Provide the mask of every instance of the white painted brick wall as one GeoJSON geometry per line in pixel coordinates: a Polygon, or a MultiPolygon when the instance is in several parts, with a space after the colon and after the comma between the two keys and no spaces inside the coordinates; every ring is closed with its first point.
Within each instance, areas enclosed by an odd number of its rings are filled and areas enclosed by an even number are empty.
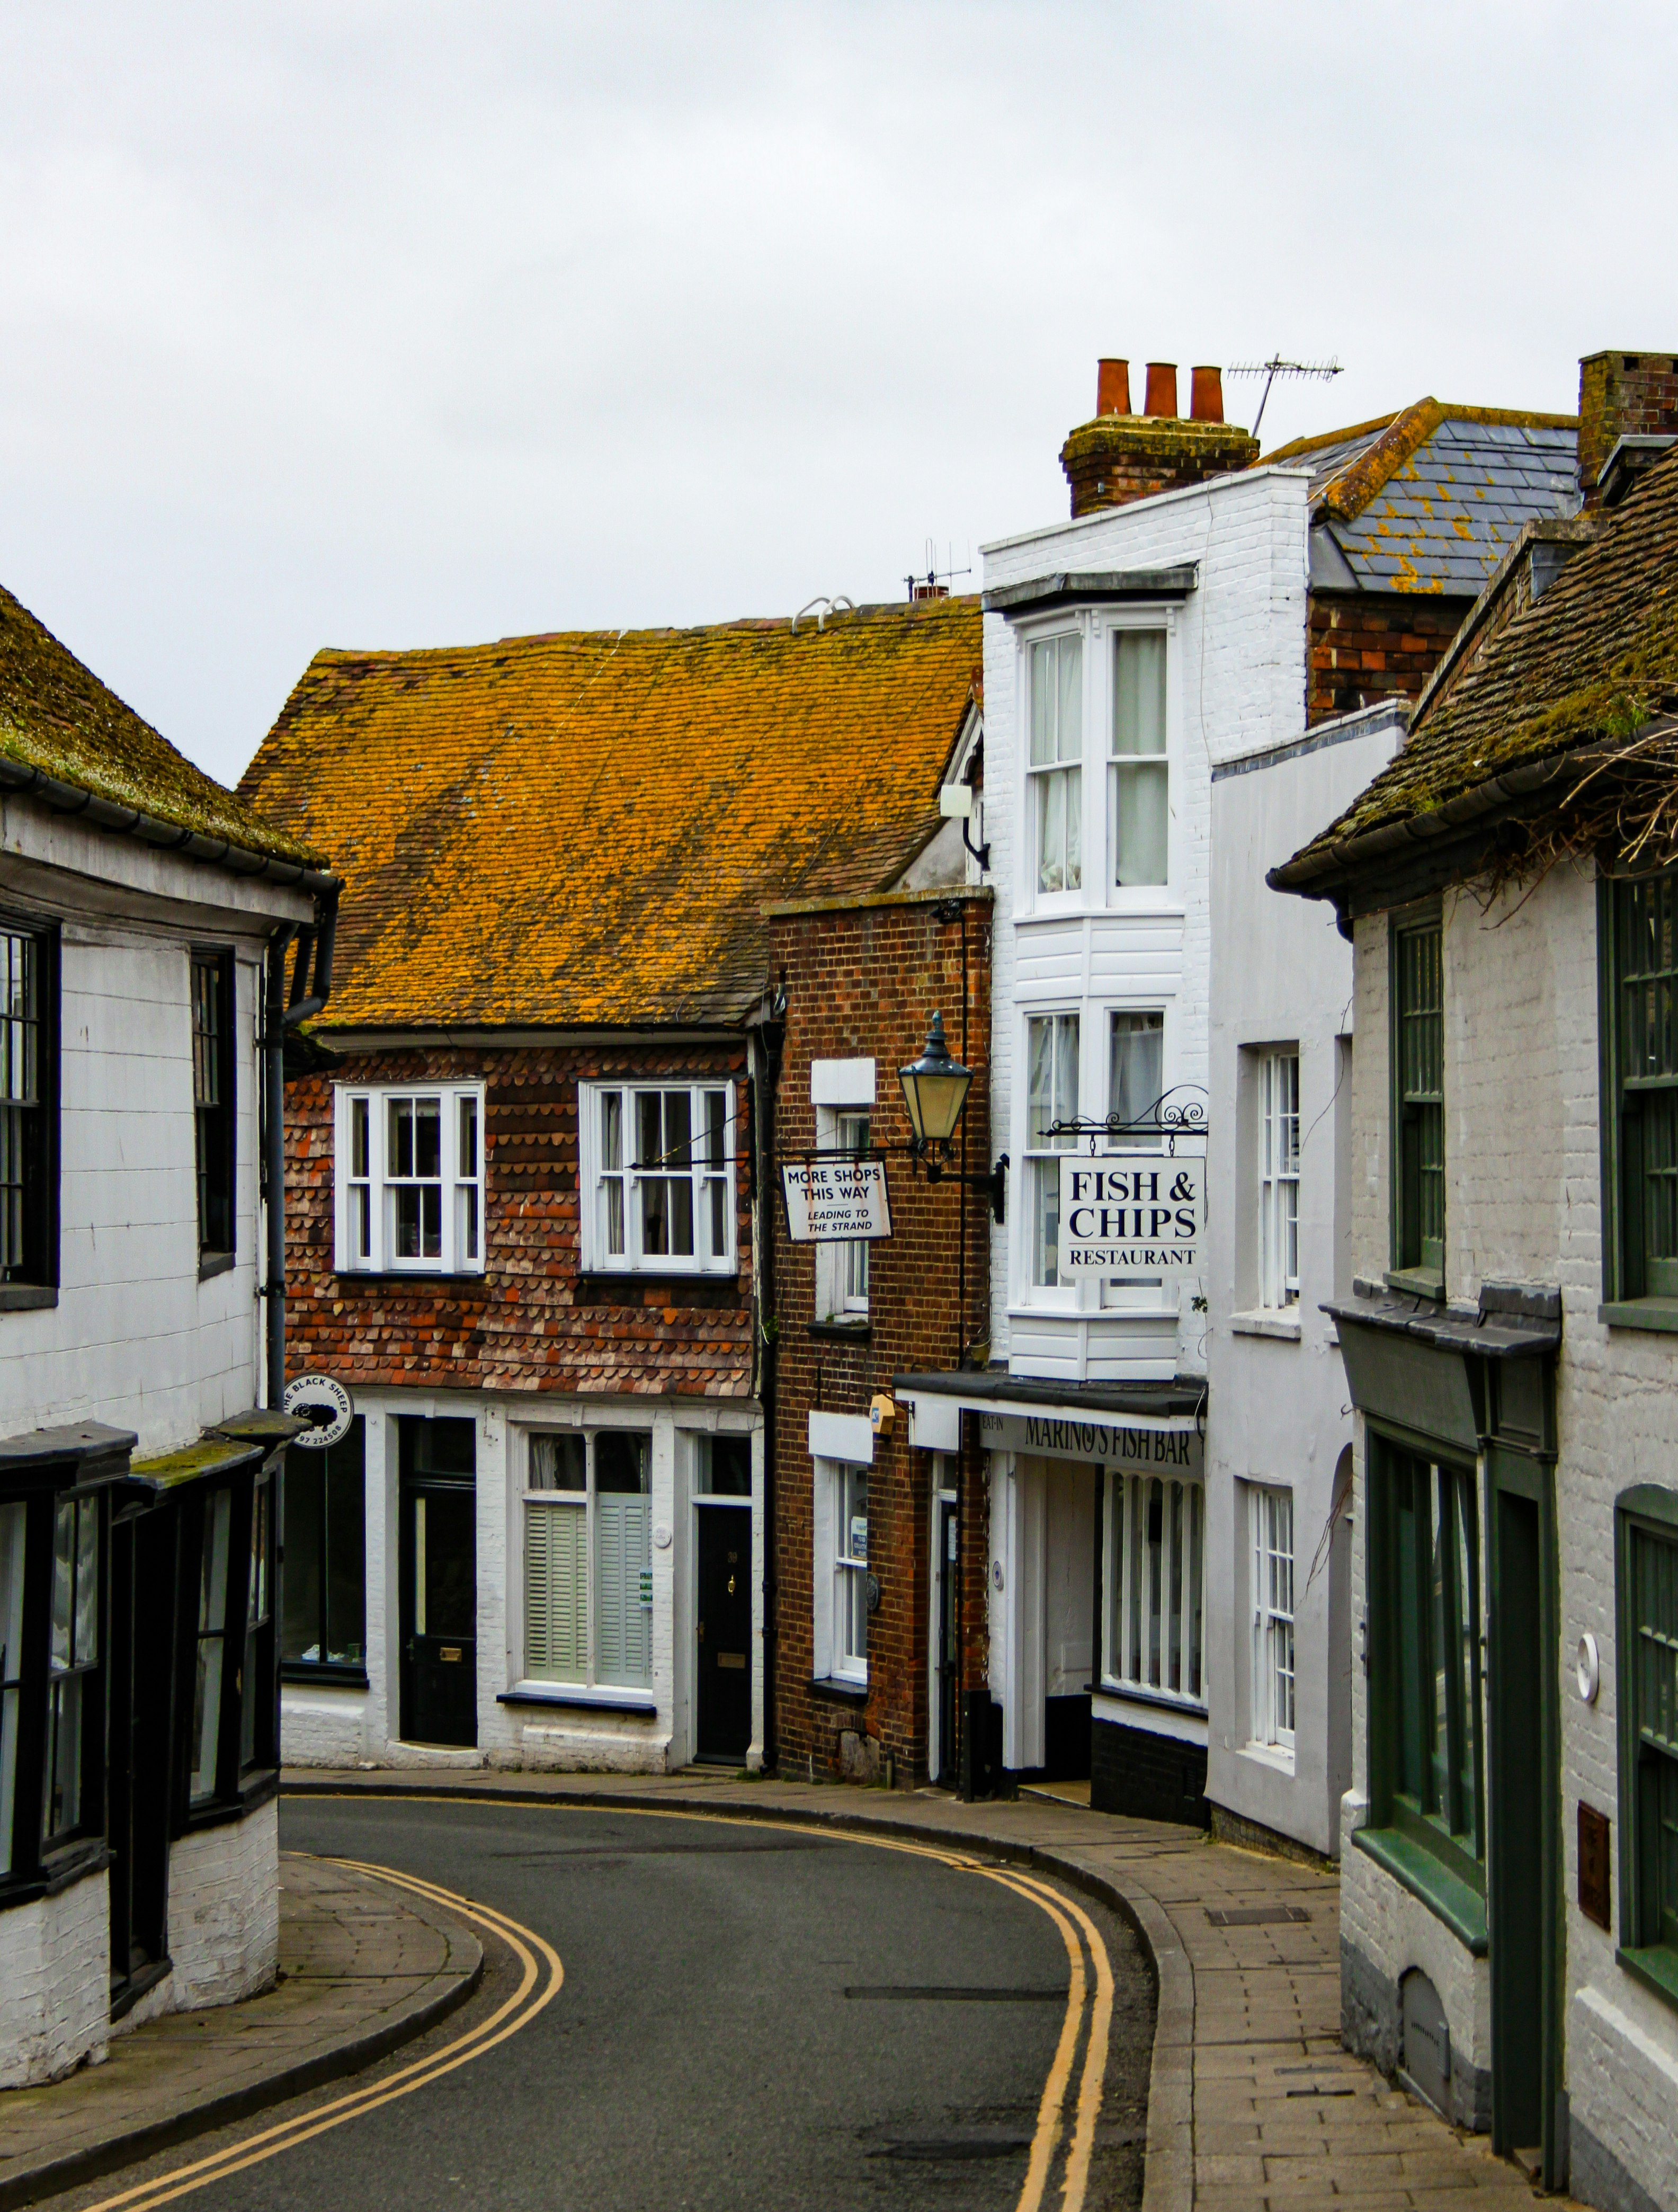
{"type": "MultiPolygon", "coordinates": [[[[1566,1932],[1566,2079],[1577,2121],[1605,2145],[1658,2203],[1678,2203],[1671,2117],[1678,2072],[1678,2017],[1614,1963],[1621,1909],[1614,1853],[1614,1935],[1585,1920],[1577,1907],[1577,1803],[1591,1803],[1618,1824],[1613,1506],[1617,1492],[1637,1481],[1673,1484],[1678,1455],[1678,1339],[1602,1325],[1596,891],[1588,868],[1557,870],[1524,901],[1511,897],[1485,915],[1465,896],[1446,905],[1447,1269],[1451,1296],[1472,1300],[1485,1279],[1560,1283],[1565,1315],[1557,1391],[1560,1641],[1557,1654],[1562,1740],[1561,1883],[1566,1932]],[[1596,1703],[1584,1705],[1573,1682],[1573,1652],[1584,1631],[1596,1636],[1602,1665],[1596,1703]]],[[[1385,923],[1377,919],[1357,928],[1358,1048],[1354,1064],[1354,1265],[1377,1278],[1387,1264],[1388,981],[1385,923]]],[[[1364,1614],[1361,1499],[1354,1592],[1354,1620],[1364,1614]]],[[[1364,1774],[1362,1696],[1355,1700],[1359,1785],[1364,1774]]]]}
{"type": "Polygon", "coordinates": [[[274,1799],[240,1820],[189,1833],[173,1843],[169,1864],[169,1941],[174,2009],[185,2010],[237,2001],[270,1986],[277,1969],[279,1936],[278,1803],[274,1799]]]}
{"type": "Polygon", "coordinates": [[[108,1878],[102,1871],[58,1893],[0,1913],[0,2089],[56,2080],[89,2057],[98,2063],[107,2054],[110,1951],[108,1878]]]}

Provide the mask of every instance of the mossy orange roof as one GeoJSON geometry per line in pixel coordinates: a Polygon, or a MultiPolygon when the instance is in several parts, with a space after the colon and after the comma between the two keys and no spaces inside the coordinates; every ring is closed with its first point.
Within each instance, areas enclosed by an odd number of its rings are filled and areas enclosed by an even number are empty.
{"type": "Polygon", "coordinates": [[[262,816],[194,765],[98,678],[12,594],[0,586],[0,753],[14,763],[99,798],[257,854],[324,866],[317,848],[262,816]]]}
{"type": "Polygon", "coordinates": [[[972,597],[861,609],[826,622],[749,621],[686,630],[559,633],[458,649],[317,654],[241,781],[240,793],[296,835],[327,844],[345,881],[328,1029],[412,1026],[730,1024],[748,1011],[769,976],[765,901],[893,881],[938,827],[937,786],[970,708],[982,648],[979,604],[972,597]]]}

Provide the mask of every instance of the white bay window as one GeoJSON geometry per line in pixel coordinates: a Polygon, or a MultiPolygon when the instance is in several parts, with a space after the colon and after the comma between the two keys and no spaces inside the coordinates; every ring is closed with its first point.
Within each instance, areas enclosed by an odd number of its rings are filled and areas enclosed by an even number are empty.
{"type": "Polygon", "coordinates": [[[1073,891],[1081,887],[1082,746],[1082,639],[1075,634],[1033,642],[1029,649],[1030,745],[1028,779],[1035,820],[1036,884],[1039,893],[1073,891]]]}
{"type": "Polygon", "coordinates": [[[484,1266],[483,1085],[477,1084],[368,1088],[339,1087],[336,1096],[336,1265],[340,1272],[450,1273],[482,1273],[484,1266]]]}
{"type": "Polygon", "coordinates": [[[528,1680],[583,1687],[648,1689],[651,1684],[651,1436],[644,1432],[613,1429],[531,1435],[525,1498],[525,1675],[528,1680]]]}
{"type": "Polygon", "coordinates": [[[730,1273],[736,1268],[733,1089],[730,1084],[680,1085],[668,1081],[654,1085],[579,1085],[579,1127],[585,1198],[582,1223],[584,1266],[595,1271],[730,1273]]]}

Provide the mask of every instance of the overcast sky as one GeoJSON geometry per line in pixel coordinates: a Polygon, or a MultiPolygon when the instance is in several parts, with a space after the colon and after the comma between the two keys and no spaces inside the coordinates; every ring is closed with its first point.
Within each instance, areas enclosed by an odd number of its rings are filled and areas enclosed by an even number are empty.
{"type": "MultiPolygon", "coordinates": [[[[0,15],[0,579],[139,710],[215,775],[234,779],[317,647],[426,645],[569,627],[674,624],[791,611],[817,592],[899,597],[906,571],[1066,512],[1059,444],[1093,410],[1098,355],[1160,358],[1190,363],[1338,356],[1337,381],[1277,387],[1263,428],[1265,447],[1433,395],[1481,404],[1571,410],[1582,351],[1678,345],[1671,269],[1678,9],[1533,0],[1107,4],[602,5],[409,0],[10,0],[0,15]]],[[[1250,422],[1258,386],[1227,380],[1229,415],[1250,422]]]]}

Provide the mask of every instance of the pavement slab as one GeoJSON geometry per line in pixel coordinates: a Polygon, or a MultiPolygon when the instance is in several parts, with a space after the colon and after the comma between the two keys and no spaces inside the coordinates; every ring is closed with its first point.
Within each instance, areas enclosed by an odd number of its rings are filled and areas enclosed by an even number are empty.
{"type": "Polygon", "coordinates": [[[1143,1937],[1158,1977],[1158,2012],[1149,2095],[1144,2212],[1529,2212],[1539,2193],[1520,2171],[1340,2048],[1339,1887],[1336,1869],[1212,1841],[1195,1830],[1089,1811],[1063,1796],[1023,1791],[1015,1802],[964,1803],[936,1790],[904,1791],[688,1771],[668,1777],[477,1771],[288,1771],[285,1788],[300,1793],[457,1796],[713,1813],[881,1832],[1015,1858],[1090,1891],[1128,1917],[1143,1937]]]}
{"type": "Polygon", "coordinates": [[[465,1923],[403,1892],[328,1862],[288,1853],[281,1856],[280,1976],[272,1990],[239,2003],[166,2014],[112,2036],[107,2058],[49,2085],[0,2092],[0,2212],[51,2194],[364,2066],[429,2027],[472,1993],[482,1975],[482,1948],[465,1923]]]}

